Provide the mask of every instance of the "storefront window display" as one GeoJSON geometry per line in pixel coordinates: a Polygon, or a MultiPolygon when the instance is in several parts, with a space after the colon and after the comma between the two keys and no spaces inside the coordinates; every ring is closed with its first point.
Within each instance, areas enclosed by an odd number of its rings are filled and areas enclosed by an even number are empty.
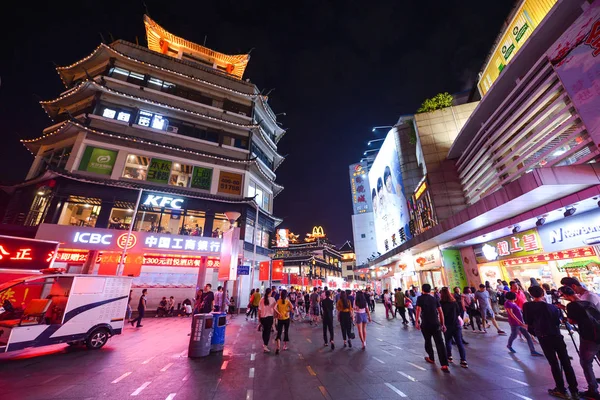
{"type": "Polygon", "coordinates": [[[98,216],[100,212],[100,199],[70,196],[68,200],[64,205],[58,222],[59,225],[68,225],[90,227],[95,227],[98,216]]]}
{"type": "Polygon", "coordinates": [[[126,161],[125,167],[123,173],[123,178],[142,180],[146,180],[148,167],[150,162],[150,158],[148,157],[129,154],[126,161]]]}
{"type": "Polygon", "coordinates": [[[199,236],[203,236],[204,227],[205,223],[205,213],[203,212],[188,210],[185,217],[181,234],[186,235],[199,236]]]}
{"type": "Polygon", "coordinates": [[[109,227],[107,228],[114,229],[129,229],[133,215],[133,208],[112,208],[109,223],[109,227]]]}
{"type": "Polygon", "coordinates": [[[161,213],[161,209],[151,209],[139,211],[135,223],[134,229],[138,231],[142,231],[160,233],[179,234],[183,225],[183,211],[179,210],[170,210],[166,209],[161,213]]]}

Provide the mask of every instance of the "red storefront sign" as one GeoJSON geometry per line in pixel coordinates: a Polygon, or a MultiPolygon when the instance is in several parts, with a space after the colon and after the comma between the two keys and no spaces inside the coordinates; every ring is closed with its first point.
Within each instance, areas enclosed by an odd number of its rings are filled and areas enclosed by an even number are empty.
{"type": "MultiPolygon", "coordinates": [[[[148,255],[144,254],[143,259],[143,265],[152,266],[170,266],[193,267],[200,267],[202,261],[201,257],[180,257],[174,256],[152,255],[148,255]]],[[[211,259],[207,261],[207,268],[214,268],[218,267],[219,263],[218,259],[211,259]]]]}
{"type": "Polygon", "coordinates": [[[502,261],[502,266],[513,266],[539,262],[543,262],[568,259],[589,257],[597,255],[592,247],[582,247],[584,248],[573,249],[543,254],[535,255],[524,257],[520,257],[502,261]]]}
{"type": "MultiPolygon", "coordinates": [[[[85,250],[66,250],[68,249],[62,250],[62,249],[58,251],[54,262],[64,262],[72,264],[84,264],[87,260],[89,251],[85,250]]],[[[100,262],[100,257],[98,257],[97,262],[100,262]]]]}
{"type": "Polygon", "coordinates": [[[58,243],[54,242],[41,241],[7,236],[0,236],[0,269],[18,269],[39,270],[49,268],[57,249],[58,243]]]}

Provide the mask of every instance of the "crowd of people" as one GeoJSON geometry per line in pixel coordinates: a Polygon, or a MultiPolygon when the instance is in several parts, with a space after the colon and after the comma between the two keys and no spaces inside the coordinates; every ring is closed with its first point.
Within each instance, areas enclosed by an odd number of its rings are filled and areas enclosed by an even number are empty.
{"type": "MultiPolygon", "coordinates": [[[[547,358],[556,386],[548,391],[551,396],[568,399],[600,399],[592,364],[597,361],[600,350],[600,297],[589,291],[575,278],[568,277],[561,281],[562,287],[555,289],[532,278],[527,291],[518,280],[507,282],[499,280],[494,288],[487,282],[476,287],[434,288],[425,283],[420,289],[414,286],[404,291],[400,288],[384,291],[381,297],[387,319],[401,317],[403,325],[412,325],[423,334],[427,363],[436,364],[436,356],[443,372],[450,373],[449,364],[454,362],[453,355],[454,345],[460,358],[459,366],[468,368],[464,331],[486,334],[493,325],[498,335],[508,335],[500,327],[495,316],[504,313],[510,329],[506,346],[509,353],[517,353],[513,346],[516,338],[520,337],[526,342],[531,356],[547,358]],[[561,326],[566,328],[575,345],[588,387],[585,392],[579,392],[569,353],[561,331],[561,326]],[[579,344],[575,341],[573,333],[576,329],[579,333],[579,344]],[[536,351],[536,344],[541,348],[541,352],[536,351]]],[[[338,320],[344,347],[352,348],[356,331],[363,351],[367,346],[367,326],[375,309],[375,293],[370,289],[353,291],[315,288],[310,292],[298,291],[294,288],[278,290],[274,285],[261,294],[259,289],[253,289],[250,294],[246,319],[257,319],[262,336],[264,353],[271,353],[269,346],[272,332],[276,332],[275,343],[275,354],[288,350],[290,323],[306,318],[313,327],[322,324],[324,346],[335,349],[334,320],[338,320]]]]}

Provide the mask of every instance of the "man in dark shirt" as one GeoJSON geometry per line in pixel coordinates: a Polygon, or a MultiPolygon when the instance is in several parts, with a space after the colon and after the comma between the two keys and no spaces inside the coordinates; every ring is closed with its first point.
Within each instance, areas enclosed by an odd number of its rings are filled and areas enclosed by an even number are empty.
{"type": "Polygon", "coordinates": [[[323,323],[323,329],[324,345],[327,346],[329,345],[328,341],[327,330],[329,330],[330,344],[332,351],[335,347],[334,342],[333,315],[334,303],[331,297],[331,293],[328,289],[325,293],[325,298],[321,300],[322,319],[323,323]]]}
{"type": "Polygon", "coordinates": [[[566,308],[568,318],[571,323],[577,324],[580,340],[580,364],[584,372],[584,375],[588,384],[588,391],[579,394],[583,397],[593,399],[600,399],[600,395],[598,392],[598,385],[593,368],[593,362],[595,357],[599,355],[600,351],[600,344],[597,343],[594,333],[595,327],[588,315],[587,308],[589,312],[599,314],[597,318],[600,318],[600,312],[598,312],[593,303],[581,300],[578,294],[569,286],[562,286],[559,290],[565,300],[570,302],[566,308]]]}
{"type": "Polygon", "coordinates": [[[425,349],[428,355],[425,359],[428,363],[434,364],[435,361],[432,344],[432,337],[435,342],[436,347],[441,366],[442,371],[449,373],[447,354],[442,336],[442,332],[446,330],[443,312],[439,300],[431,294],[431,284],[424,284],[422,287],[422,295],[417,299],[416,310],[416,322],[415,327],[421,331],[425,340],[425,349]]]}
{"type": "Polygon", "coordinates": [[[199,312],[202,313],[210,313],[213,309],[214,297],[214,293],[211,291],[212,285],[209,283],[205,285],[204,291],[201,298],[201,304],[199,312]]]}
{"type": "Polygon", "coordinates": [[[371,309],[371,302],[372,298],[371,297],[370,288],[366,287],[368,288],[363,292],[366,300],[367,302],[368,307],[371,309]]]}
{"type": "Polygon", "coordinates": [[[140,297],[138,305],[138,317],[135,319],[130,321],[130,322],[133,327],[136,322],[136,327],[142,327],[141,322],[144,317],[147,303],[146,299],[147,289],[143,289],[142,291],[142,295],[140,297]]]}
{"type": "Polygon", "coordinates": [[[572,397],[573,398],[578,398],[578,384],[574,373],[563,337],[560,332],[560,328],[561,314],[559,309],[554,305],[546,303],[544,298],[545,294],[544,290],[539,286],[531,286],[528,290],[529,294],[533,297],[533,301],[524,303],[523,308],[523,315],[524,321],[528,326],[528,331],[538,337],[542,350],[550,365],[553,377],[557,386],[553,389],[548,389],[548,393],[553,396],[565,398],[569,398],[567,394],[561,368],[561,364],[566,377],[572,397]]]}

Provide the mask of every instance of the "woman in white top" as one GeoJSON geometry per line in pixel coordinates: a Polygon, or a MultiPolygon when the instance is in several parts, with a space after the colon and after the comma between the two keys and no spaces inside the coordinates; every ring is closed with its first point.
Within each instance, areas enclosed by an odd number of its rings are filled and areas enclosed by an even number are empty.
{"type": "Polygon", "coordinates": [[[359,290],[356,294],[354,305],[356,324],[360,339],[362,343],[362,349],[364,350],[366,347],[366,328],[367,320],[371,323],[371,317],[369,308],[365,297],[362,291],[359,290]]]}
{"type": "Polygon", "coordinates": [[[267,288],[264,296],[260,301],[258,309],[258,315],[262,326],[263,350],[265,353],[269,353],[270,349],[267,347],[269,343],[272,328],[274,320],[274,310],[276,303],[275,299],[271,295],[271,288],[267,288]]]}

